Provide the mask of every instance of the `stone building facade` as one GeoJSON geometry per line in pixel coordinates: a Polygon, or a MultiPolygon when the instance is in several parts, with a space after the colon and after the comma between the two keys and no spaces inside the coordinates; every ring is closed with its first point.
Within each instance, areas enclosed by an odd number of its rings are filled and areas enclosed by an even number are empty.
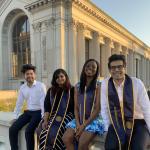
{"type": "Polygon", "coordinates": [[[145,84],[147,88],[149,88],[150,82],[150,48],[126,29],[101,10],[90,1],[88,0],[0,0],[0,89],[17,89],[23,80],[22,74],[20,72],[21,65],[25,63],[31,63],[37,66],[37,79],[42,81],[49,86],[52,75],[56,68],[64,68],[67,72],[73,84],[77,82],[84,62],[89,58],[95,58],[100,62],[101,70],[100,76],[105,77],[110,76],[107,67],[107,60],[110,55],[116,53],[120,53],[125,55],[127,60],[127,71],[129,75],[139,77],[145,84]]]}

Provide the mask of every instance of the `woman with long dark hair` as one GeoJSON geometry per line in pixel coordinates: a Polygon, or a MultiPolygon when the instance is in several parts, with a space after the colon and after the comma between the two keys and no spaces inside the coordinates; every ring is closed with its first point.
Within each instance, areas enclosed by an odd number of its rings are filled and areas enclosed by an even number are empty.
{"type": "Polygon", "coordinates": [[[45,100],[44,106],[45,110],[44,117],[39,126],[40,129],[41,127],[41,131],[39,135],[39,150],[64,150],[65,148],[62,139],[62,137],[65,131],[65,127],[67,123],[73,119],[74,115],[74,105],[73,100],[74,94],[74,90],[70,83],[67,73],[62,69],[58,69],[54,72],[53,77],[51,83],[51,87],[48,89],[47,94],[45,100]]]}
{"type": "Polygon", "coordinates": [[[77,145],[73,143],[78,143],[78,150],[88,150],[88,146],[91,141],[95,136],[97,134],[101,135],[104,131],[104,125],[102,119],[99,118],[100,106],[100,84],[97,80],[99,75],[99,64],[96,60],[92,59],[90,59],[85,62],[82,71],[80,78],[80,82],[75,86],[74,97],[74,101],[75,105],[74,110],[75,108],[75,119],[68,123],[67,125],[67,129],[63,137],[63,140],[66,146],[66,150],[74,150],[76,146],[74,145],[77,145]]]}

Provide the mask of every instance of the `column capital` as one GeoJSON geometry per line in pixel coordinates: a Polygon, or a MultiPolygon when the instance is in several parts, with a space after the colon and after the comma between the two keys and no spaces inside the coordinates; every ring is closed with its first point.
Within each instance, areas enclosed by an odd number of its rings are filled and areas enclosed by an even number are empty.
{"type": "Polygon", "coordinates": [[[47,27],[51,26],[52,24],[53,26],[56,20],[54,17],[49,18],[51,19],[45,20],[44,19],[43,24],[47,27]]]}
{"type": "Polygon", "coordinates": [[[68,25],[69,26],[74,26],[72,27],[76,28],[78,27],[78,23],[79,23],[76,19],[72,18],[70,20],[69,18],[68,25]]]}
{"type": "Polygon", "coordinates": [[[144,54],[144,55],[146,59],[150,59],[150,56],[148,52],[146,50],[144,54]]]}
{"type": "Polygon", "coordinates": [[[79,31],[85,31],[86,29],[86,25],[83,23],[78,22],[77,25],[78,32],[79,31]]]}
{"type": "Polygon", "coordinates": [[[93,31],[93,36],[98,39],[100,37],[100,33],[97,31],[93,31]]]}
{"type": "Polygon", "coordinates": [[[122,47],[120,43],[116,42],[114,42],[114,47],[116,51],[121,52],[122,52],[122,47]]]}
{"type": "Polygon", "coordinates": [[[105,39],[105,44],[106,44],[112,48],[114,48],[114,44],[113,40],[107,37],[103,38],[105,39]]]}
{"type": "Polygon", "coordinates": [[[99,43],[104,44],[105,44],[105,38],[102,34],[97,31],[93,31],[93,36],[98,39],[99,43]]]}
{"type": "Polygon", "coordinates": [[[41,22],[37,22],[37,23],[32,24],[32,26],[35,32],[36,31],[40,31],[41,29],[42,23],[41,22]]]}
{"type": "Polygon", "coordinates": [[[128,48],[124,46],[122,46],[122,51],[126,56],[128,53],[128,48]]]}
{"type": "Polygon", "coordinates": [[[47,20],[44,20],[39,22],[33,23],[32,26],[34,30],[35,31],[39,31],[44,28],[45,29],[46,29],[50,26],[54,24],[55,20],[55,18],[53,17],[47,20]]]}

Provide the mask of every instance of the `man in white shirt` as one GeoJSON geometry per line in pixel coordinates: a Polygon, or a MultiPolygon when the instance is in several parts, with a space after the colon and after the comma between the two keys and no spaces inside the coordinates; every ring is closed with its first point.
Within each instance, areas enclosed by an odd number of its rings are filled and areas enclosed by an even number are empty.
{"type": "Polygon", "coordinates": [[[110,56],[108,63],[108,67],[111,77],[106,79],[102,81],[101,92],[101,114],[104,121],[105,127],[105,131],[108,131],[105,142],[105,150],[128,150],[129,148],[132,150],[145,150],[150,141],[150,102],[144,85],[141,80],[134,77],[130,77],[125,74],[126,64],[125,57],[122,55],[113,54],[115,55],[110,56]]]}
{"type": "Polygon", "coordinates": [[[11,148],[11,150],[18,150],[18,133],[21,128],[27,124],[28,124],[25,131],[25,136],[27,148],[27,150],[34,150],[34,132],[40,121],[44,113],[44,101],[46,93],[46,88],[44,84],[40,82],[35,80],[36,76],[35,74],[36,68],[36,67],[30,64],[25,64],[27,65],[23,65],[22,70],[23,73],[26,81],[20,88],[17,103],[16,101],[16,106],[14,111],[16,119],[12,122],[14,122],[10,128],[9,129],[9,136],[11,148]],[[21,109],[23,105],[24,100],[26,100],[27,104],[27,110],[25,110],[23,114],[19,116],[21,109]]]}

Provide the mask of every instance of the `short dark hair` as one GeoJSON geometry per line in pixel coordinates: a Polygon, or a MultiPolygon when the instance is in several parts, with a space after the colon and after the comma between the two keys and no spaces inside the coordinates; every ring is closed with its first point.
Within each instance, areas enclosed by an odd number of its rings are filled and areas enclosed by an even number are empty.
{"type": "Polygon", "coordinates": [[[120,54],[115,54],[111,55],[108,59],[108,66],[109,70],[111,66],[110,67],[111,62],[120,60],[123,61],[124,66],[126,66],[126,59],[124,55],[120,54]]]}
{"type": "Polygon", "coordinates": [[[25,72],[29,70],[33,70],[35,72],[36,71],[36,67],[31,64],[26,64],[22,65],[22,67],[21,71],[24,75],[25,73],[25,72]]]}

